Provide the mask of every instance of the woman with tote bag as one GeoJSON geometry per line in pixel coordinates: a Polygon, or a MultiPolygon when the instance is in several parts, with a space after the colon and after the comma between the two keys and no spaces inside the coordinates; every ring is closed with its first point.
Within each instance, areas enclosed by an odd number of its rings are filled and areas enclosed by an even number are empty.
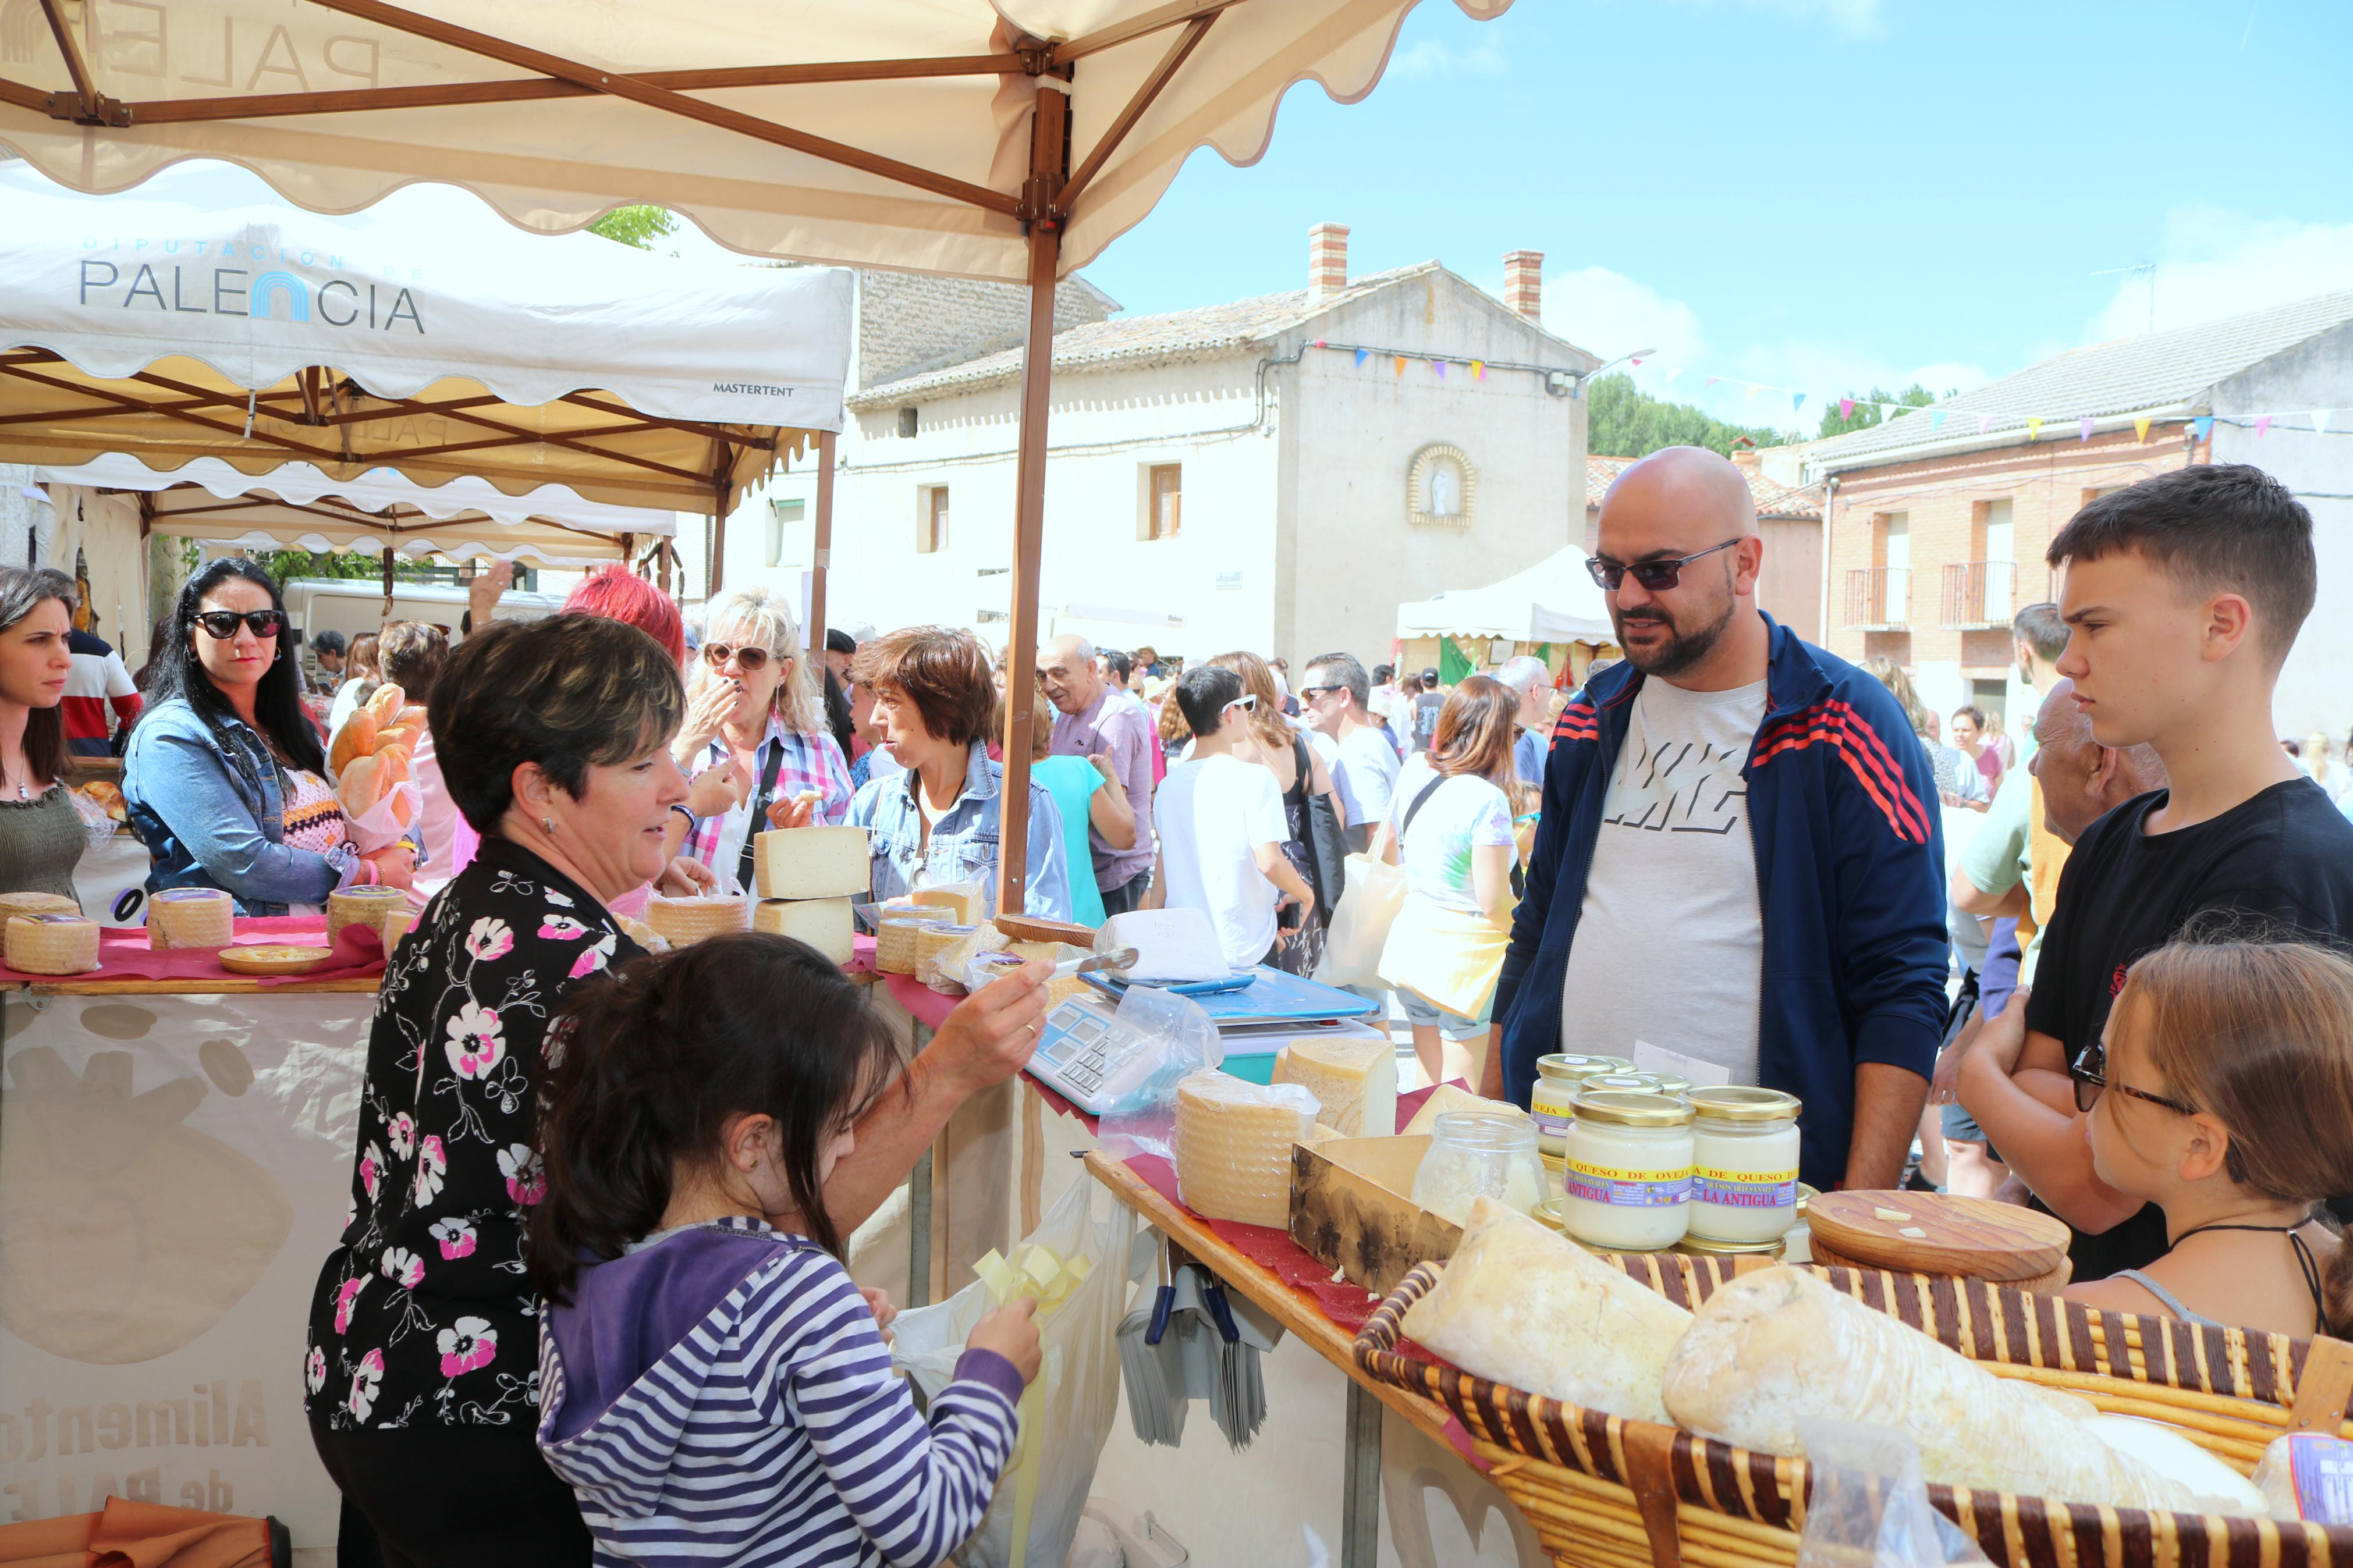
{"type": "Polygon", "coordinates": [[[1443,704],[1429,750],[1408,763],[1398,782],[1390,817],[1374,847],[1376,856],[1404,869],[1408,892],[1383,949],[1379,976],[1397,990],[1412,1028],[1417,1057],[1430,1083],[1446,1079],[1441,1032],[1460,1041],[1483,1037],[1515,905],[1510,878],[1515,860],[1513,805],[1504,786],[1512,779],[1518,694],[1491,678],[1477,675],[1463,680],[1443,704]]]}

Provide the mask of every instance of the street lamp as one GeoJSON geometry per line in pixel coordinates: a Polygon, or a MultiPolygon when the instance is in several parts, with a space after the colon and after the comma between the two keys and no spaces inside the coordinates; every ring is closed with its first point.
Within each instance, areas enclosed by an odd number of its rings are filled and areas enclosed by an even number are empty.
{"type": "Polygon", "coordinates": [[[1655,348],[1642,348],[1611,360],[1591,372],[1572,378],[1570,395],[1582,398],[1586,384],[1620,364],[1651,357],[1658,352],[1655,348]]]}

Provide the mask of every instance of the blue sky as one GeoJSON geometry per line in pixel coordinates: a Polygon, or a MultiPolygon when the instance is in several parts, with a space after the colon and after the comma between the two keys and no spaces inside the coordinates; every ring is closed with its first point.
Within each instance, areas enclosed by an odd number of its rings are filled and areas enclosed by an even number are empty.
{"type": "Polygon", "coordinates": [[[1495,22],[1472,23],[1448,0],[1426,0],[1409,17],[1390,71],[1366,102],[1342,108],[1305,83],[1286,98],[1269,154],[1247,170],[1198,152],[1149,219],[1112,246],[1085,274],[1136,314],[1303,286],[1310,224],[1349,223],[1352,273],[1433,258],[1498,291],[1504,250],[1544,250],[1546,325],[1604,357],[1655,346],[1660,364],[1687,367],[1667,392],[1748,423],[1787,423],[1788,397],[1702,387],[1708,374],[1812,390],[1801,421],[1810,430],[1822,396],[1922,379],[1938,392],[2005,374],[2063,348],[2147,330],[2147,279],[2093,274],[2155,259],[2160,329],[2352,285],[2353,5],[2342,0],[1521,0],[1495,22]]]}

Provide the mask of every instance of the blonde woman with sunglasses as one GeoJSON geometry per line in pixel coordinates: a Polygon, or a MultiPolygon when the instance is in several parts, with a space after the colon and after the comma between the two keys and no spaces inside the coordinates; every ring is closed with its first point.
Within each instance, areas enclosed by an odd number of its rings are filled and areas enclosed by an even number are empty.
{"type": "Polygon", "coordinates": [[[852,796],[848,759],[824,723],[817,670],[806,656],[795,614],[783,599],[764,587],[726,593],[710,610],[704,637],[689,674],[688,717],[672,753],[691,779],[722,768],[733,778],[734,804],[714,815],[698,816],[681,852],[748,889],[755,834],[772,827],[841,824],[852,796]]]}

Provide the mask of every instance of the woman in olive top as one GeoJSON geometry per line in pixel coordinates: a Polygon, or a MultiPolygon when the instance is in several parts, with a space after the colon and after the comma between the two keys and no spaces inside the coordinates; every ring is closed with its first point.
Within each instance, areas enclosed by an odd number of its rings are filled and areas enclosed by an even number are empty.
{"type": "Polygon", "coordinates": [[[60,706],[73,659],[68,643],[75,589],[71,580],[56,572],[0,568],[0,891],[38,891],[74,899],[73,871],[88,842],[82,820],[61,784],[67,752],[60,706]]]}

